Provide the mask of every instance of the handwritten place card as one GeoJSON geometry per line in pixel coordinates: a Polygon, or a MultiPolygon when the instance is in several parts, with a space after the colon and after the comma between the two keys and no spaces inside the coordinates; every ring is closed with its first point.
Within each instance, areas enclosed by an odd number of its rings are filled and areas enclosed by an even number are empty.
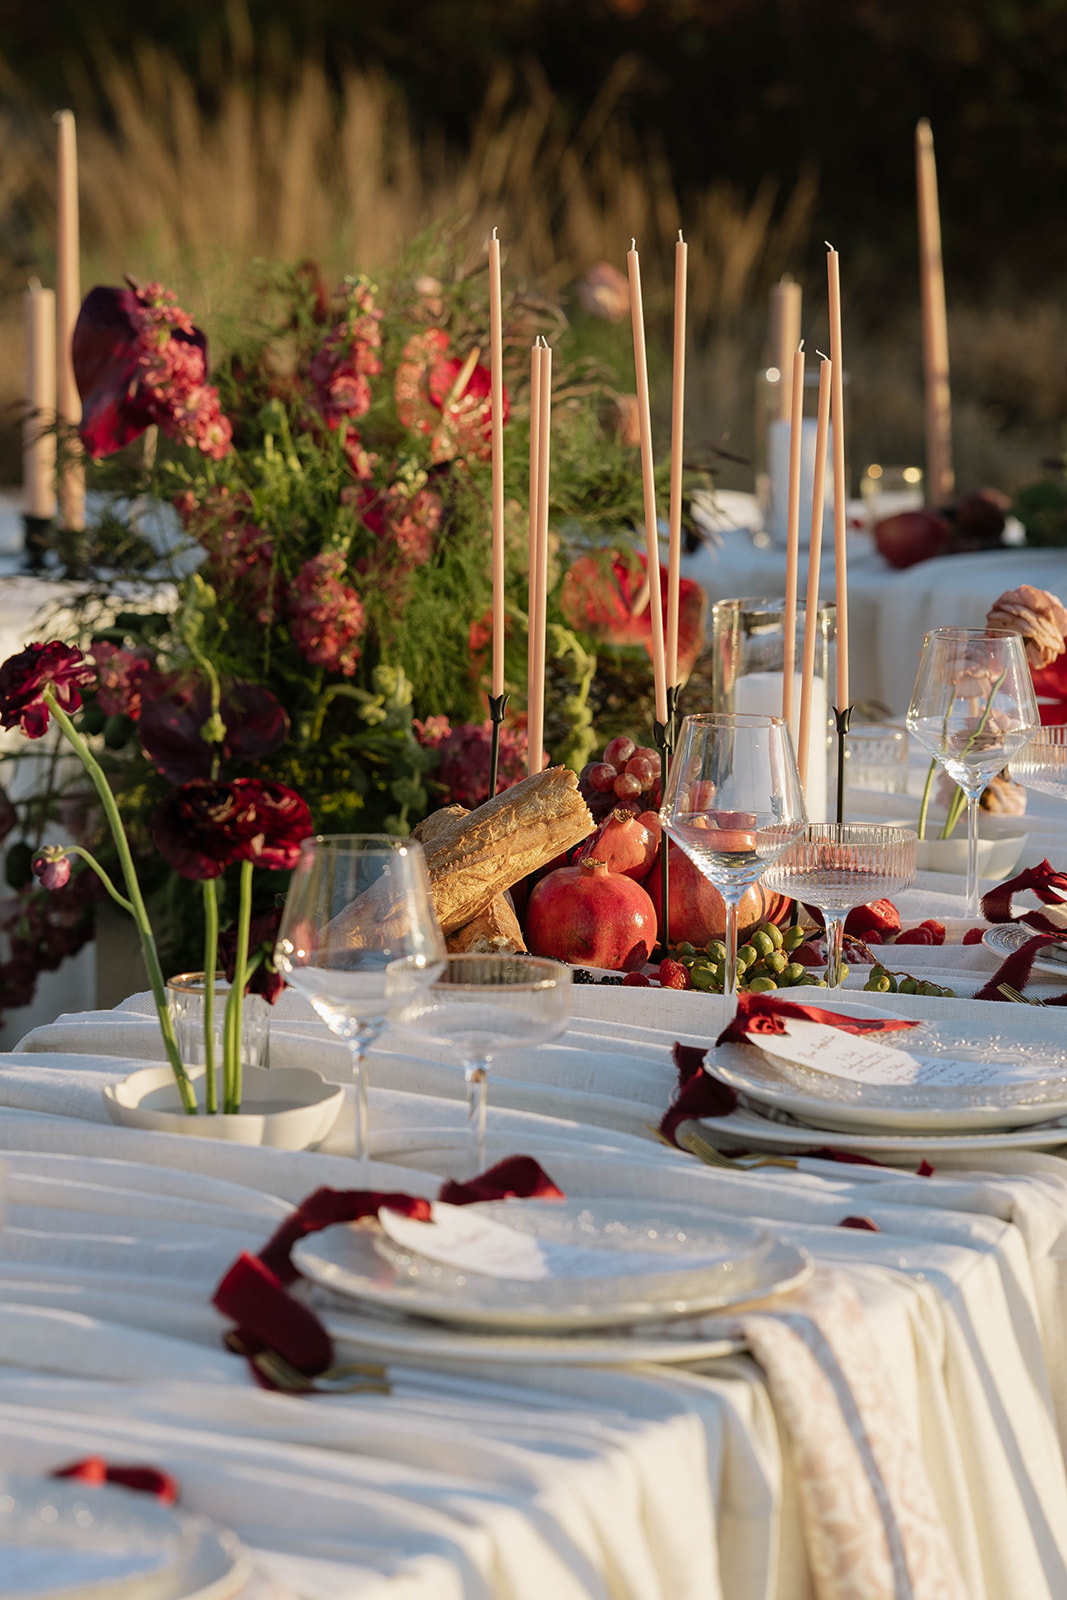
{"type": "Polygon", "coordinates": [[[626,1276],[714,1266],[724,1259],[723,1255],[690,1256],[573,1245],[536,1239],[469,1207],[454,1207],[435,1201],[430,1223],[418,1222],[387,1209],[380,1210],[379,1221],[387,1236],[404,1250],[448,1264],[454,1268],[496,1278],[529,1281],[626,1276]]]}
{"type": "Polygon", "coordinates": [[[846,1033],[830,1025],[801,1020],[788,1019],[785,1033],[748,1036],[767,1055],[862,1084],[885,1085],[962,1086],[1001,1083],[1034,1076],[1034,1066],[1000,1061],[985,1062],[949,1056],[925,1056],[881,1043],[877,1035],[858,1036],[846,1033]]]}

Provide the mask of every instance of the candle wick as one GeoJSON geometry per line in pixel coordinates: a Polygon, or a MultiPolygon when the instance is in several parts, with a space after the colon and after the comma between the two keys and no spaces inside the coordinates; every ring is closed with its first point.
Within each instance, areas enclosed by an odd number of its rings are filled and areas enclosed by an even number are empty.
{"type": "Polygon", "coordinates": [[[798,347],[797,353],[802,353],[804,349],[805,340],[801,337],[798,347]]]}
{"type": "Polygon", "coordinates": [[[829,242],[824,240],[826,247],[830,253],[836,253],[835,249],[829,242]]]}
{"type": "Polygon", "coordinates": [[[678,241],[684,243],[683,232],[681,228],[679,228],[678,233],[678,241]]]}
{"type": "Polygon", "coordinates": [[[498,234],[498,229],[495,225],[492,230],[492,236],[491,236],[494,241],[497,240],[498,234]]]}
{"type": "Polygon", "coordinates": [[[816,354],[820,356],[822,360],[827,361],[831,359],[819,350],[816,349],[816,354]]]}
{"type": "Polygon", "coordinates": [[[631,252],[636,251],[636,239],[632,237],[631,242],[631,252]]]}
{"type": "Polygon", "coordinates": [[[35,276],[28,278],[28,288],[31,293],[36,294],[40,292],[42,287],[40,279],[35,276]]]}

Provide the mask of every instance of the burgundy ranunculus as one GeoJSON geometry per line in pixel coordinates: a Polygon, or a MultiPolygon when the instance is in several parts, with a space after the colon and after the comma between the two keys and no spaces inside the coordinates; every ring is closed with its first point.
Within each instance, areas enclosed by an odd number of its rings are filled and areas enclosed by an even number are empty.
{"type": "Polygon", "coordinates": [[[237,780],[229,783],[194,780],[175,789],[161,804],[153,815],[152,828],[154,843],[168,864],[185,877],[196,880],[212,879],[220,876],[231,863],[244,858],[261,825],[253,796],[247,792],[249,780],[237,780]]]}
{"type": "Polygon", "coordinates": [[[71,875],[71,862],[62,846],[46,846],[35,857],[32,864],[33,872],[45,889],[52,891],[64,888],[69,882],[71,875]]]}
{"type": "Polygon", "coordinates": [[[289,733],[289,719],[284,709],[271,691],[242,681],[223,686],[220,713],[227,732],[221,746],[205,741],[201,733],[211,714],[209,686],[173,675],[151,672],[140,683],[141,711],[139,733],[143,752],[167,781],[177,784],[210,778],[213,755],[225,762],[246,762],[264,759],[282,747],[289,733]]]}
{"type": "MultiPolygon", "coordinates": [[[[272,1006],[286,985],[273,963],[273,957],[281,916],[281,909],[273,909],[251,919],[246,959],[251,959],[261,953],[263,958],[250,977],[245,993],[262,995],[272,1006]]],[[[218,945],[218,956],[227,979],[231,984],[235,978],[237,946],[237,929],[235,924],[220,934],[218,945]]]]}
{"type": "Polygon", "coordinates": [[[283,784],[267,781],[240,779],[235,784],[251,797],[257,820],[257,833],[242,849],[240,859],[253,861],[255,865],[274,871],[291,871],[299,859],[301,843],[313,833],[313,826],[309,808],[301,796],[283,784]]]}
{"type": "Polygon", "coordinates": [[[97,703],[106,716],[126,715],[133,721],[139,720],[141,712],[141,683],[152,669],[152,662],[148,655],[139,650],[130,651],[103,640],[95,640],[91,648],[98,675],[97,690],[97,703]]]}
{"type": "Polygon", "coordinates": [[[43,644],[33,643],[0,665],[0,724],[6,731],[18,726],[27,738],[36,739],[45,733],[49,724],[49,710],[44,697],[45,686],[51,684],[57,704],[68,713],[79,710],[82,703],[80,690],[92,686],[97,675],[81,651],[54,640],[43,644]]]}
{"type": "Polygon", "coordinates": [[[227,783],[194,780],[179,787],[157,808],[152,821],[154,843],[169,865],[187,878],[203,880],[220,876],[231,863],[247,861],[270,870],[290,870],[298,860],[300,843],[313,832],[310,811],[301,797],[283,784],[240,778],[227,783]]]}

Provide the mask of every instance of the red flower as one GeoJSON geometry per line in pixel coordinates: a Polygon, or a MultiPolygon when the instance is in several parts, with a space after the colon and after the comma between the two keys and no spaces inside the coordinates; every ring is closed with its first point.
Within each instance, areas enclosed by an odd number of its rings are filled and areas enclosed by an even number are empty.
{"type": "MultiPolygon", "coordinates": [[[[486,797],[488,787],[492,724],[489,718],[482,724],[468,723],[450,729],[447,717],[435,716],[414,724],[417,738],[424,747],[436,748],[440,755],[440,764],[434,778],[447,789],[450,802],[464,805],[472,809],[482,804],[486,797]]],[[[506,789],[527,776],[527,737],[525,731],[502,725],[500,734],[498,768],[498,790],[506,789]]]]}
{"type": "Polygon", "coordinates": [[[194,780],[175,789],[155,811],[152,821],[153,841],[169,865],[186,878],[204,880],[219,877],[231,863],[245,858],[260,825],[253,796],[247,792],[250,780],[238,780],[228,783],[194,780]]]}
{"type": "MultiPolygon", "coordinates": [[[[284,980],[273,964],[273,957],[281,916],[281,909],[273,909],[251,919],[246,959],[250,960],[260,953],[263,958],[250,977],[245,990],[246,994],[259,994],[273,1005],[285,986],[284,980]]],[[[236,923],[220,935],[218,945],[219,960],[228,981],[233,984],[236,968],[237,940],[236,923]]]]}
{"type": "Polygon", "coordinates": [[[33,643],[0,665],[0,726],[7,731],[17,726],[28,738],[35,739],[43,736],[49,724],[49,709],[44,697],[44,689],[50,683],[57,705],[67,713],[77,711],[83,704],[80,691],[93,685],[96,675],[93,668],[80,650],[53,640],[43,644],[33,643]]]}
{"type": "MultiPolygon", "coordinates": [[[[631,609],[643,588],[648,563],[645,554],[610,551],[581,556],[565,574],[560,597],[561,612],[571,626],[609,644],[621,646],[642,645],[652,655],[651,605],[647,595],[636,616],[631,609]]],[[[689,676],[703,646],[706,602],[704,587],[690,578],[680,580],[678,664],[681,676],[689,676]]],[[[661,597],[666,630],[667,570],[660,565],[661,597]]]]}
{"type": "Polygon", "coordinates": [[[169,437],[218,461],[231,448],[232,426],[220,412],[218,391],[207,383],[207,345],[205,336],[176,304],[174,295],[157,284],[132,285],[128,288],[95,287],[84,300],[73,335],[72,358],[83,410],[78,434],[94,459],[114,453],[154,423],[169,437]]]}
{"type": "Polygon", "coordinates": [[[292,586],[288,610],[291,637],[309,663],[352,676],[361,652],[357,642],[365,628],[365,612],[358,593],[341,581],[345,568],[344,558],[339,552],[325,552],[304,562],[292,586]]]}
{"type": "MultiPolygon", "coordinates": [[[[486,461],[491,454],[492,418],[490,369],[469,358],[465,361],[447,355],[450,341],[444,330],[434,328],[415,334],[405,348],[395,376],[395,398],[400,421],[412,431],[430,436],[432,458],[437,464],[462,456],[486,461]]],[[[503,424],[509,420],[509,398],[505,387],[503,394],[503,424]]]]}
{"type": "Polygon", "coordinates": [[[138,651],[129,651],[106,641],[93,641],[92,658],[96,665],[98,676],[96,689],[97,703],[107,716],[126,715],[136,722],[141,714],[141,686],[143,678],[151,671],[152,663],[148,656],[138,651]]]}
{"type": "Polygon", "coordinates": [[[152,823],[154,843],[167,862],[184,877],[201,880],[219,877],[234,862],[250,861],[269,870],[290,870],[298,860],[300,843],[313,832],[310,811],[301,797],[283,784],[241,778],[225,783],[195,780],[176,789],[155,811],[152,823]]]}

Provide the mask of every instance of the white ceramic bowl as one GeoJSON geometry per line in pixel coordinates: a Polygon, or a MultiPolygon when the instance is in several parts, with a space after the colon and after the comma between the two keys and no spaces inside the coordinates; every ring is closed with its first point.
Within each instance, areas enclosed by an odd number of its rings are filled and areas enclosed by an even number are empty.
{"type": "MultiPolygon", "coordinates": [[[[107,1112],[115,1123],[157,1132],[173,1133],[298,1151],[320,1143],[335,1122],[343,1102],[344,1089],[309,1070],[292,1068],[264,1069],[247,1066],[243,1068],[242,1112],[234,1114],[190,1115],[183,1111],[176,1083],[169,1064],[143,1068],[102,1090],[107,1112]]],[[[201,1108],[204,1100],[204,1067],[193,1067],[189,1072],[201,1108]]]]}
{"type": "MultiPolygon", "coordinates": [[[[982,879],[1002,881],[1014,872],[1027,846],[1028,834],[1020,828],[1020,818],[982,813],[979,817],[978,872],[982,879]]],[[[938,837],[944,822],[944,812],[936,813],[931,809],[927,819],[926,838],[917,842],[916,870],[966,876],[968,843],[966,813],[962,814],[951,838],[943,840],[938,837]]],[[[917,819],[887,818],[886,823],[915,828],[917,819]]]]}

